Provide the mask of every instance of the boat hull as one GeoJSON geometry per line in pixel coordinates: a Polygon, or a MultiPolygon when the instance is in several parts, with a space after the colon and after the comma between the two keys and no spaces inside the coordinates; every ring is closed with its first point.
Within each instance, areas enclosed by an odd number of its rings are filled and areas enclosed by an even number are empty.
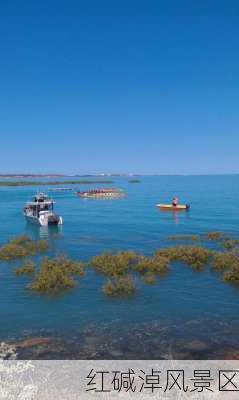
{"type": "Polygon", "coordinates": [[[53,226],[63,225],[63,222],[62,217],[57,217],[56,219],[36,217],[30,216],[25,215],[25,218],[27,222],[37,225],[42,226],[50,226],[55,225],[53,226]]]}
{"type": "Polygon", "coordinates": [[[174,206],[171,204],[158,204],[157,207],[162,211],[185,211],[189,210],[190,206],[188,205],[180,205],[174,206]]]}

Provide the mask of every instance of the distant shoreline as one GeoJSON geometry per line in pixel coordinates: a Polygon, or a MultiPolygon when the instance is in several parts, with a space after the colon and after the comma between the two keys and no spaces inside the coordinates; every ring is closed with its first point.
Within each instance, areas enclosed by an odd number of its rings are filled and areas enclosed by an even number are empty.
{"type": "Polygon", "coordinates": [[[67,181],[0,181],[0,187],[8,187],[33,186],[39,186],[66,185],[70,185],[97,184],[113,184],[114,182],[110,180],[76,180],[70,181],[71,180],[67,181]]]}
{"type": "Polygon", "coordinates": [[[73,179],[78,178],[100,178],[105,179],[103,178],[124,177],[128,178],[147,177],[186,177],[191,176],[195,177],[206,176],[204,177],[211,176],[239,176],[239,173],[160,173],[109,173],[75,174],[24,174],[18,173],[20,174],[0,174],[0,179],[32,179],[41,178],[39,179],[45,178],[49,179],[56,178],[69,178],[73,179]]]}
{"type": "Polygon", "coordinates": [[[133,177],[142,176],[144,175],[136,174],[126,174],[128,173],[122,174],[113,173],[111,174],[103,173],[101,174],[76,174],[72,175],[66,174],[0,174],[0,180],[1,178],[8,179],[22,179],[43,178],[79,178],[96,177],[100,178],[109,177],[133,177]]]}

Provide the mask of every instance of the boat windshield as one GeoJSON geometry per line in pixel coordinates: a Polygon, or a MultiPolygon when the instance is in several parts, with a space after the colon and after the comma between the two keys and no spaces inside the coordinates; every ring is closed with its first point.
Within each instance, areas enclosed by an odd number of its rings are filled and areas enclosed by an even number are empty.
{"type": "Polygon", "coordinates": [[[43,211],[48,211],[52,212],[54,207],[54,203],[52,201],[49,201],[45,202],[34,202],[28,203],[25,209],[30,212],[33,216],[39,216],[39,213],[43,211]]]}

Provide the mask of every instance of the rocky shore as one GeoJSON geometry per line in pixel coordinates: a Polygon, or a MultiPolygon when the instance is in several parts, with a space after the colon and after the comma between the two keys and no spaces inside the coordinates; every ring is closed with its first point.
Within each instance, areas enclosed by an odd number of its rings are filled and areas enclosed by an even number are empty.
{"type": "Polygon", "coordinates": [[[196,320],[174,324],[170,322],[162,323],[158,321],[134,325],[129,328],[120,328],[118,324],[97,326],[91,325],[79,332],[75,332],[70,336],[57,336],[57,333],[42,331],[38,336],[33,332],[25,332],[21,339],[8,341],[0,352],[0,358],[14,358],[14,353],[17,359],[49,360],[56,359],[161,359],[165,360],[172,359],[205,359],[209,360],[218,359],[239,359],[239,339],[236,334],[237,326],[232,327],[229,323],[213,320],[196,320]]]}

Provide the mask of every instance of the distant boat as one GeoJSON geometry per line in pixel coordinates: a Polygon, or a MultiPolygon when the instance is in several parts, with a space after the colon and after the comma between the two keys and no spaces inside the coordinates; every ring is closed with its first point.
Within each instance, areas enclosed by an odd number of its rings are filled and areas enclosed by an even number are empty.
{"type": "Polygon", "coordinates": [[[54,201],[47,196],[43,193],[40,193],[34,196],[33,201],[27,203],[24,208],[23,213],[27,221],[32,223],[36,223],[42,226],[55,225],[62,225],[63,221],[62,217],[54,213],[53,209],[54,207],[54,201]]]}
{"type": "Polygon", "coordinates": [[[102,198],[107,199],[117,198],[125,196],[125,192],[123,190],[114,188],[98,188],[100,189],[95,189],[87,191],[81,191],[77,192],[77,195],[82,198],[93,198],[98,199],[102,198]]]}
{"type": "Polygon", "coordinates": [[[161,209],[159,210],[166,211],[183,211],[188,210],[190,209],[190,205],[186,204],[188,205],[179,205],[175,206],[171,204],[158,204],[155,206],[161,209]]]}

